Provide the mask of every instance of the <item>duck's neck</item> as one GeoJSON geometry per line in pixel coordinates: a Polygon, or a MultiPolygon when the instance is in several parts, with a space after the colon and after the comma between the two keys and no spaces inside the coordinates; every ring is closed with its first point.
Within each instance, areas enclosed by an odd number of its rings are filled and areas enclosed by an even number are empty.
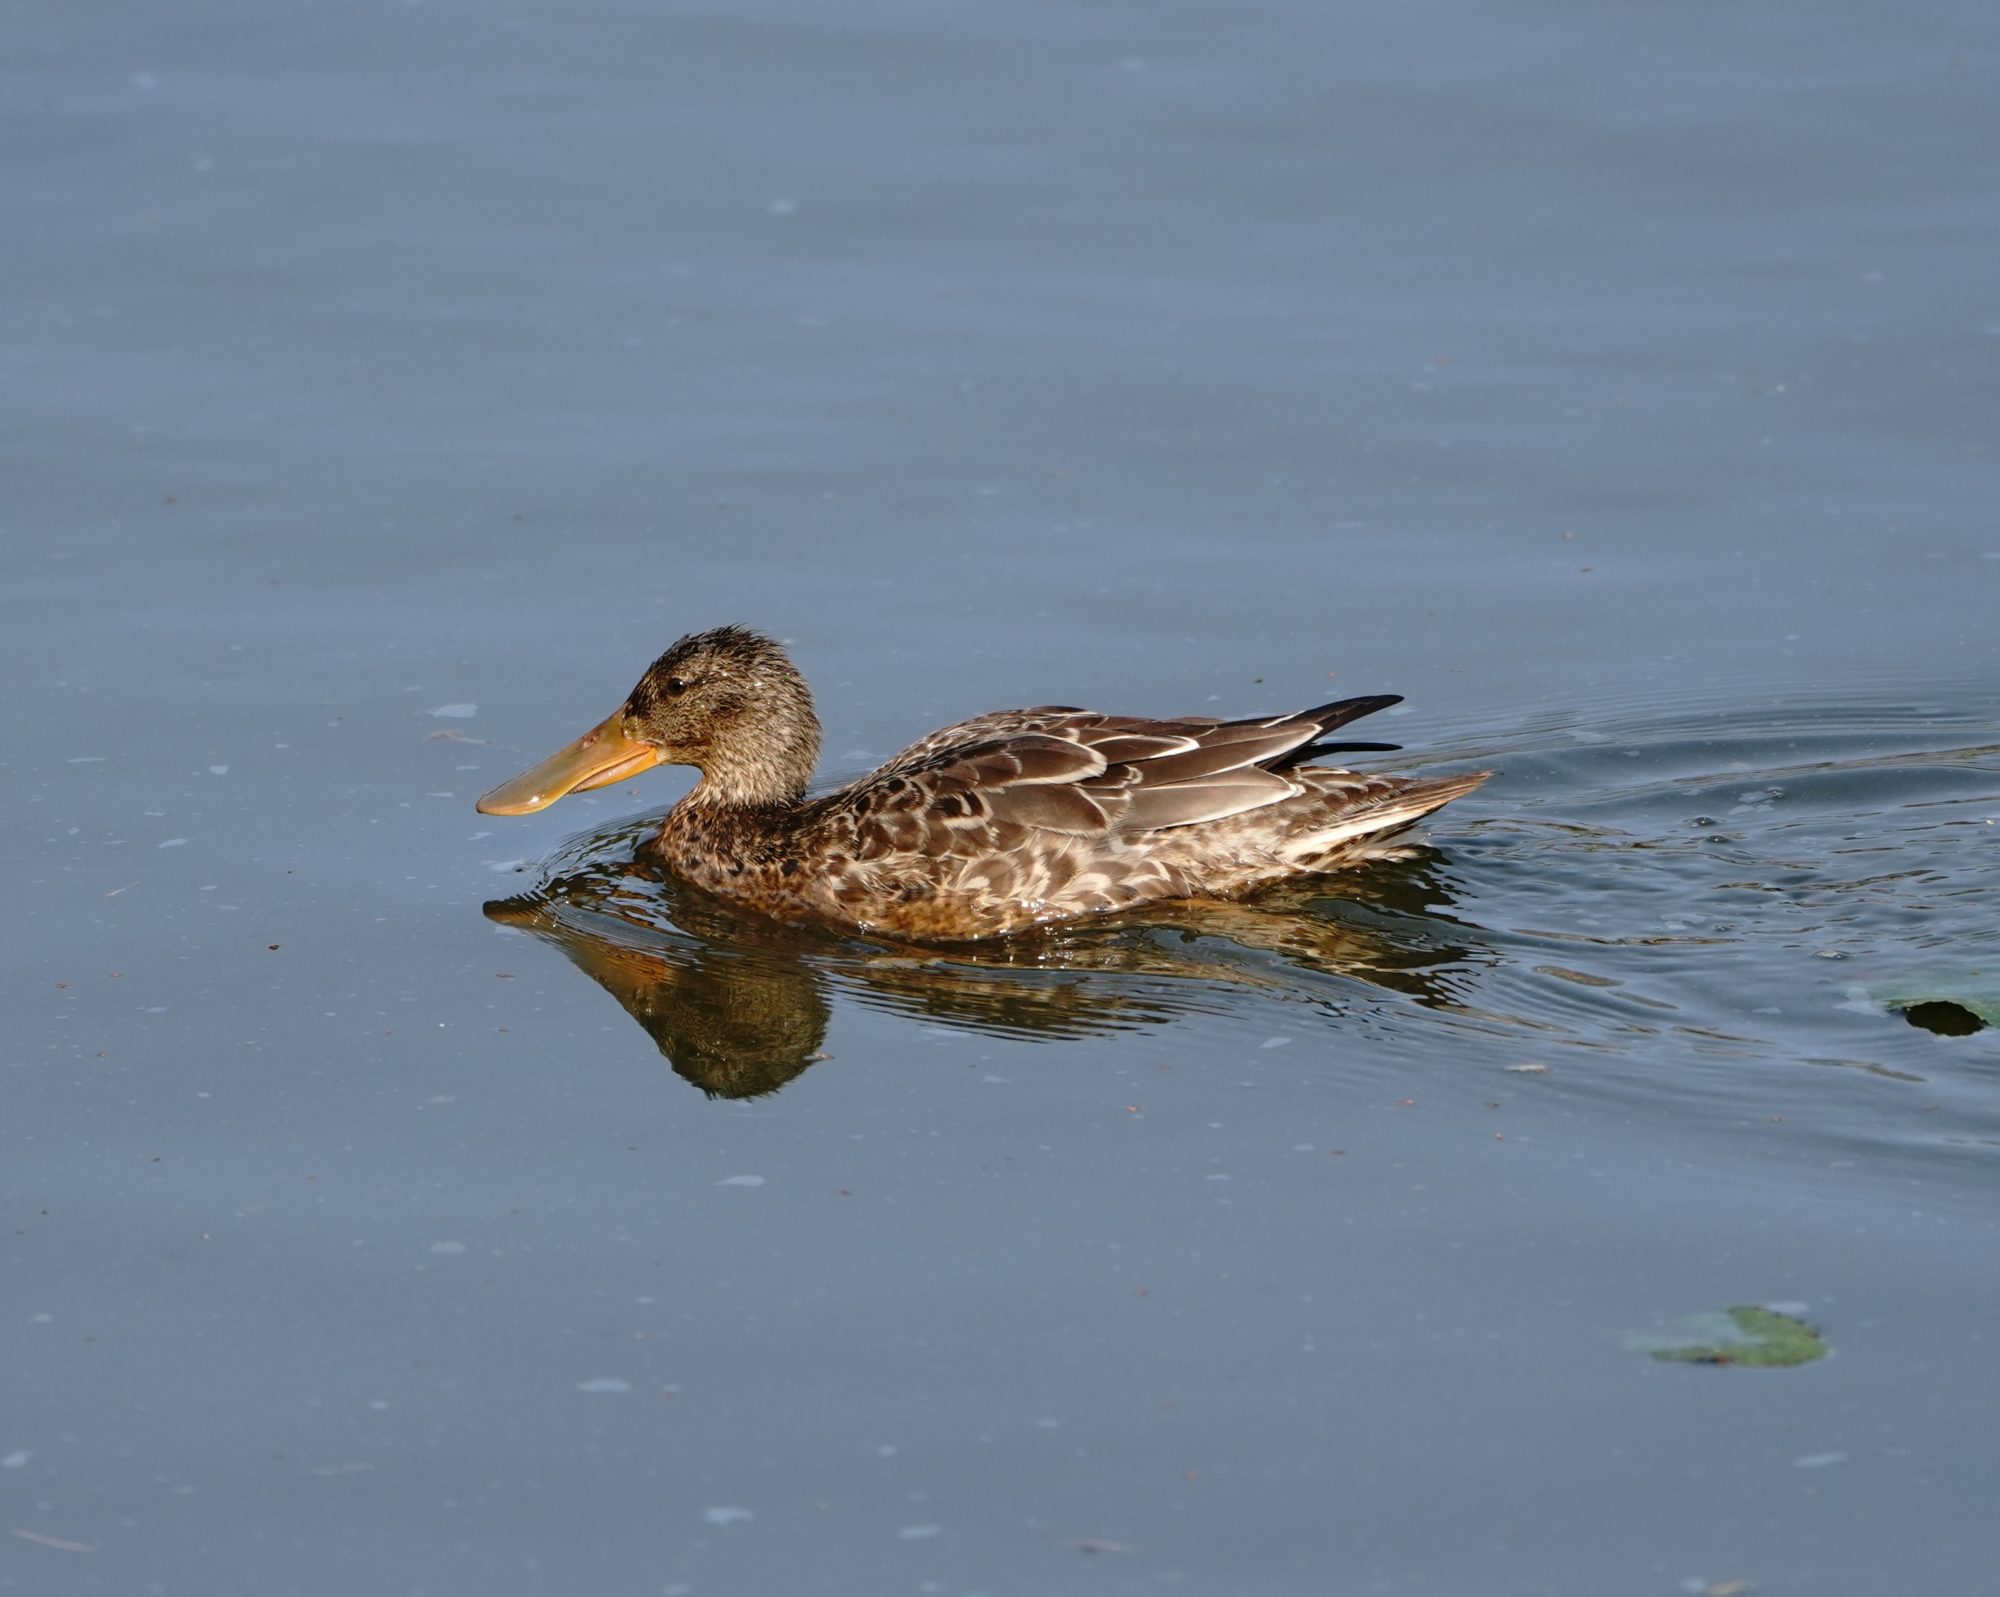
{"type": "Polygon", "coordinates": [[[787,713],[771,716],[748,737],[718,740],[699,763],[701,778],[682,803],[702,809],[786,811],[801,805],[817,763],[822,732],[809,700],[788,707],[787,713]]]}

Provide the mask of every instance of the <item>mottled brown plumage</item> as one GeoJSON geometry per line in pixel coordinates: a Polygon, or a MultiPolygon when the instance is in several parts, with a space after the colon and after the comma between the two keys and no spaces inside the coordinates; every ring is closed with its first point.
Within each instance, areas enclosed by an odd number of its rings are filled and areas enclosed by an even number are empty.
{"type": "Polygon", "coordinates": [[[678,874],[712,892],[782,918],[814,917],[893,937],[939,941],[974,939],[1166,899],[1237,896],[1286,877],[1336,870],[1394,850],[1387,840],[1486,779],[1486,772],[1419,780],[1305,763],[1323,754],[1391,746],[1324,741],[1345,724],[1399,701],[1393,695],[1350,699],[1291,714],[1239,721],[1118,717],[1062,706],[995,712],[934,732],[868,775],[815,799],[805,795],[819,752],[820,728],[807,685],[777,643],[733,625],[682,639],[656,661],[617,712],[572,745],[480,799],[481,811],[516,814],[541,808],[566,792],[603,785],[662,762],[697,766],[702,779],[669,813],[653,846],[678,874]]]}

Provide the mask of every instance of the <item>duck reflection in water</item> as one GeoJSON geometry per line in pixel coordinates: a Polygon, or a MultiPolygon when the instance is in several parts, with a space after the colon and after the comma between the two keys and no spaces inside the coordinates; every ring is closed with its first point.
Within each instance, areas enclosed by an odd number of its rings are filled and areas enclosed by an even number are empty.
{"type": "Polygon", "coordinates": [[[1347,873],[1335,884],[1320,879],[1271,889],[1252,901],[1185,901],[991,943],[940,947],[901,945],[773,919],[704,893],[648,857],[640,846],[658,819],[621,821],[571,841],[537,890],[485,905],[488,918],[552,942],[630,1012],[679,1074],[713,1097],[746,1098],[773,1092],[822,1059],[834,993],[931,1023],[1017,1038],[1060,1039],[1165,1024],[1185,1014],[1227,1012],[1250,990],[1267,990],[1341,1012],[1354,995],[1338,983],[1359,981],[1431,1004],[1451,1004],[1456,973],[1483,959],[1470,930],[1445,914],[1452,899],[1433,850],[1347,873]]]}

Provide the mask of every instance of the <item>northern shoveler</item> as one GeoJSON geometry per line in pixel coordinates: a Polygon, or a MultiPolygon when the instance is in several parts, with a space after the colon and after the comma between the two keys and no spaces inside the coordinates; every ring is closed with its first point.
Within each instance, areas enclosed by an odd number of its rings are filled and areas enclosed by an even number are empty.
{"type": "Polygon", "coordinates": [[[869,933],[923,941],[965,941],[1169,899],[1234,898],[1286,877],[1333,871],[1394,852],[1393,837],[1488,778],[1490,771],[1414,779],[1306,763],[1329,753],[1391,749],[1396,745],[1327,741],[1343,725],[1400,701],[1397,695],[1362,696],[1282,715],[1231,721],[1119,717],[1060,705],[994,712],[933,732],[873,772],[822,796],[807,798],[822,735],[807,683],[775,641],[739,626],[685,636],[659,657],[615,713],[547,760],[487,793],[476,805],[485,814],[533,813],[567,793],[604,786],[663,763],[697,766],[702,776],[666,816],[654,847],[672,869],[704,890],[783,919],[820,918],[869,933]]]}

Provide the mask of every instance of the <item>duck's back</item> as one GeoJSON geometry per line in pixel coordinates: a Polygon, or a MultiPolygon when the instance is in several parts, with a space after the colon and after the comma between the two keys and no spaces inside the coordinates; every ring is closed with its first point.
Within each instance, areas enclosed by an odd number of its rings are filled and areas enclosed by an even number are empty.
{"type": "Polygon", "coordinates": [[[1328,733],[1397,699],[1376,695],[1271,718],[1148,720],[1051,705],[989,714],[936,731],[867,776],[760,828],[751,816],[719,826],[675,812],[660,841],[678,868],[712,890],[782,913],[810,913],[883,934],[922,940],[969,939],[1165,899],[1238,895],[1287,876],[1341,868],[1383,852],[1386,839],[1482,782],[1487,773],[1419,780],[1307,764],[1314,756],[1378,744],[1328,744],[1328,733]]]}

